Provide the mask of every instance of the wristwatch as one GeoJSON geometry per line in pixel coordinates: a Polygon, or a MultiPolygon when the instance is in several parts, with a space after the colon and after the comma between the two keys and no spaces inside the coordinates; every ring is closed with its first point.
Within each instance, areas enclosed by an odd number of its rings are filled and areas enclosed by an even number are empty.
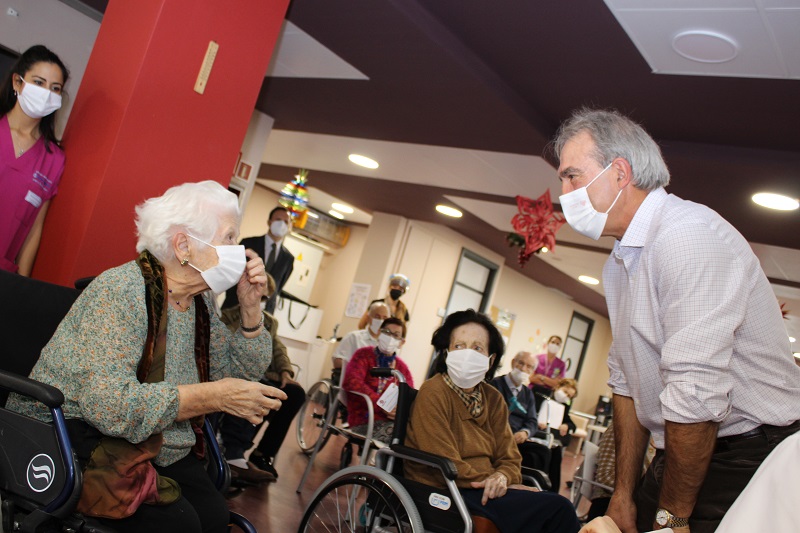
{"type": "Polygon", "coordinates": [[[685,527],[689,525],[689,519],[677,517],[665,509],[659,508],[657,511],[655,520],[658,525],[663,528],[672,527],[685,527]]]}

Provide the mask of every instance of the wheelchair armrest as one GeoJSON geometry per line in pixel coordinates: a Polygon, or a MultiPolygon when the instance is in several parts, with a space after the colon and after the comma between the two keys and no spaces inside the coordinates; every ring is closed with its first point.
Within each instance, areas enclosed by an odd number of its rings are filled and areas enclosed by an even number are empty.
{"type": "Polygon", "coordinates": [[[63,393],[58,389],[52,386],[15,374],[5,371],[0,370],[0,387],[35,399],[50,408],[60,407],[64,401],[63,393]]]}
{"type": "Polygon", "coordinates": [[[409,458],[438,468],[442,473],[446,479],[455,480],[458,474],[457,470],[453,462],[447,458],[398,444],[391,444],[391,451],[409,458]]]}
{"type": "Polygon", "coordinates": [[[527,486],[531,486],[539,488],[541,490],[547,490],[553,485],[547,473],[543,471],[523,466],[521,468],[523,484],[527,486]]]}

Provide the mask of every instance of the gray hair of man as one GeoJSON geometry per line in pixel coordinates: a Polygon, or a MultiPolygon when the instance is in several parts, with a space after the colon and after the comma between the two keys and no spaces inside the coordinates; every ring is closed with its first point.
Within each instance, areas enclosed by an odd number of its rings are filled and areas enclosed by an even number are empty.
{"type": "Polygon", "coordinates": [[[209,243],[218,230],[222,217],[233,216],[239,225],[241,221],[241,213],[236,195],[232,193],[215,181],[204,181],[197,183],[187,183],[171,187],[162,196],[148,199],[135,208],[138,241],[136,247],[137,253],[147,250],[163,263],[168,260],[172,252],[172,237],[178,232],[185,232],[209,243]]]}
{"type": "Polygon", "coordinates": [[[581,108],[573,113],[571,117],[561,125],[553,142],[553,150],[559,161],[565,144],[578,134],[585,131],[590,135],[596,146],[593,157],[601,167],[605,167],[618,157],[627,160],[633,171],[633,184],[636,188],[647,191],[667,186],[670,180],[670,174],[659,147],[649,134],[638,124],[615,110],[598,110],[587,108],[581,108]]]}

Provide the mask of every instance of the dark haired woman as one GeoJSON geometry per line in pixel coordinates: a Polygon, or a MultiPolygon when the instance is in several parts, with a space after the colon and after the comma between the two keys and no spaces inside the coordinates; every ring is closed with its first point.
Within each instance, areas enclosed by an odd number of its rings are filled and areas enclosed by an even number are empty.
{"type": "MultiPolygon", "coordinates": [[[[471,514],[488,518],[503,532],[576,533],[579,527],[574,509],[568,500],[556,494],[531,491],[521,485],[521,458],[508,423],[509,417],[504,398],[498,390],[484,381],[492,377],[504,350],[502,336],[488,317],[471,309],[451,314],[433,336],[432,343],[437,353],[437,374],[421,386],[417,395],[409,425],[406,443],[410,447],[427,451],[451,459],[459,472],[456,482],[471,514]]],[[[415,481],[438,487],[445,487],[439,472],[427,466],[406,462],[405,467],[406,476],[415,481]]]]}
{"type": "Polygon", "coordinates": [[[55,135],[55,113],[61,106],[63,88],[69,76],[68,70],[58,56],[42,45],[36,45],[25,51],[14,64],[0,87],[0,188],[3,192],[0,196],[0,269],[28,276],[31,272],[40,241],[42,229],[51,198],[56,194],[65,163],[64,154],[55,135]]]}

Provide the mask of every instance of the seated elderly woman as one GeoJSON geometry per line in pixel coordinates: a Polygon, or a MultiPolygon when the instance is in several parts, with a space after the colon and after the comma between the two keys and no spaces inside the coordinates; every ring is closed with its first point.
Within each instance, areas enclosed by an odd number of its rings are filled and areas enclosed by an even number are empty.
{"type": "MultiPolygon", "coordinates": [[[[74,447],[84,469],[84,486],[77,509],[119,532],[166,531],[225,532],[229,514],[225,500],[211,482],[200,459],[203,444],[195,440],[205,414],[220,411],[258,422],[286,396],[281,391],[257,382],[270,362],[272,341],[263,324],[259,302],[266,279],[263,260],[237,244],[240,213],[236,196],[215,182],[180,184],[136,207],[139,258],[100,274],[84,291],[63,320],[32,371],[31,378],[58,387],[65,395],[64,409],[74,447]],[[241,307],[240,329],[233,333],[211,312],[213,292],[219,293],[236,284],[241,307]]],[[[28,398],[11,396],[7,407],[44,421],[50,418],[43,406],[28,398]]]]}
{"type": "MultiPolygon", "coordinates": [[[[576,533],[579,527],[575,511],[567,499],[554,493],[535,492],[521,485],[521,458],[511,431],[507,407],[501,392],[484,381],[492,377],[504,350],[502,336],[488,317],[470,309],[451,314],[433,335],[432,343],[437,354],[437,374],[422,385],[417,395],[410,420],[406,442],[408,446],[440,455],[453,460],[458,472],[457,484],[471,514],[488,518],[503,532],[576,533]]],[[[405,468],[406,476],[413,480],[437,487],[445,487],[439,470],[406,461],[405,468]]]]}
{"type": "MultiPolygon", "coordinates": [[[[396,382],[396,377],[374,377],[369,372],[372,367],[394,368],[402,373],[410,387],[413,387],[413,379],[405,362],[397,356],[396,351],[403,345],[406,334],[406,326],[404,320],[392,317],[383,321],[379,330],[378,345],[374,347],[366,347],[356,350],[346,368],[343,390],[363,393],[370,397],[374,411],[373,438],[379,441],[390,442],[396,408],[388,412],[378,405],[377,401],[390,385],[396,382]]],[[[368,419],[368,411],[363,397],[348,393],[348,423],[353,432],[366,434],[368,419]]]]}

